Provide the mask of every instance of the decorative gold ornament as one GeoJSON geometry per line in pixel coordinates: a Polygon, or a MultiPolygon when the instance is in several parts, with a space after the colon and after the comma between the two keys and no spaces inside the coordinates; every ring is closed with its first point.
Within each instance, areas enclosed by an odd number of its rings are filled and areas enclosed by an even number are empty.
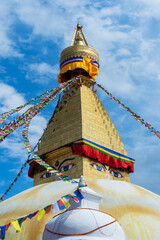
{"type": "Polygon", "coordinates": [[[94,60],[99,63],[99,56],[97,51],[93,48],[89,46],[85,38],[82,30],[82,26],[78,23],[76,27],[75,26],[75,30],[71,43],[71,45],[63,50],[61,53],[60,60],[60,65],[66,60],[67,60],[74,57],[81,57],[85,56],[94,60]]]}

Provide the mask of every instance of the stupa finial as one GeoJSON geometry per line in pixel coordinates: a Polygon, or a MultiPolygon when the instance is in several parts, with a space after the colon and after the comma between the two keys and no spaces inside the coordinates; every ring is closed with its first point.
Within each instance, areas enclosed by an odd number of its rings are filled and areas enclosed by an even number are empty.
{"type": "Polygon", "coordinates": [[[78,21],[76,28],[75,26],[75,29],[74,34],[72,39],[71,44],[70,46],[77,45],[84,45],[88,46],[88,44],[83,33],[82,28],[82,27],[78,21]]]}
{"type": "Polygon", "coordinates": [[[60,61],[60,72],[58,76],[58,82],[60,83],[65,82],[74,77],[81,75],[85,76],[94,80],[96,79],[94,78],[98,75],[99,69],[99,56],[97,51],[93,48],[89,46],[86,40],[82,30],[82,27],[79,22],[78,22],[75,28],[74,34],[70,46],[66,48],[61,52],[60,61]]]}

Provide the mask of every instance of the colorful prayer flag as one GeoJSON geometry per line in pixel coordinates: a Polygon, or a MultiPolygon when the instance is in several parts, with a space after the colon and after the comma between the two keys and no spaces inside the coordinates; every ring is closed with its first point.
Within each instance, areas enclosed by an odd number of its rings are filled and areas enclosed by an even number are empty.
{"type": "Polygon", "coordinates": [[[6,232],[9,228],[11,223],[10,223],[6,225],[6,232]]]}
{"type": "Polygon", "coordinates": [[[66,209],[66,208],[62,200],[61,199],[57,201],[59,209],[62,210],[66,209]]]}
{"type": "Polygon", "coordinates": [[[58,203],[56,201],[52,206],[53,209],[52,210],[53,213],[59,213],[60,211],[58,205],[58,203]]]}
{"type": "Polygon", "coordinates": [[[46,213],[44,209],[40,209],[38,213],[37,220],[40,221],[43,217],[45,214],[46,213]]]}
{"type": "Polygon", "coordinates": [[[30,214],[29,213],[28,218],[31,219],[40,211],[36,211],[36,212],[30,214]]]}
{"type": "Polygon", "coordinates": [[[81,192],[77,190],[73,193],[77,196],[72,198],[77,202],[77,203],[83,199],[84,198],[82,194],[80,193],[81,192]]]}
{"type": "Polygon", "coordinates": [[[44,208],[44,209],[47,215],[51,210],[52,208],[52,205],[50,205],[44,208]]]}
{"type": "Polygon", "coordinates": [[[67,210],[70,206],[69,199],[68,200],[64,198],[61,199],[61,200],[64,204],[67,210]]]}
{"type": "Polygon", "coordinates": [[[1,239],[5,239],[6,227],[6,225],[0,227],[1,229],[0,233],[0,237],[1,239]]]}
{"type": "Polygon", "coordinates": [[[16,221],[12,221],[11,224],[15,227],[16,231],[21,231],[21,228],[19,224],[18,220],[14,220],[16,221]]]}

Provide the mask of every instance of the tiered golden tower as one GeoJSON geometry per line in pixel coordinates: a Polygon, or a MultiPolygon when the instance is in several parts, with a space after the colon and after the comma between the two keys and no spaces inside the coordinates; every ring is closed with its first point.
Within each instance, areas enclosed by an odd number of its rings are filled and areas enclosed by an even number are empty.
{"type": "MultiPolygon", "coordinates": [[[[81,76],[78,82],[71,85],[70,88],[65,91],[63,96],[59,102],[53,115],[48,124],[46,129],[41,137],[41,141],[38,145],[38,155],[42,157],[47,163],[56,169],[72,178],[79,178],[82,174],[85,179],[90,178],[95,179],[99,179],[103,178],[130,181],[129,171],[126,169],[115,169],[108,166],[88,157],[83,154],[75,155],[73,153],[71,144],[80,139],[85,139],[117,152],[124,155],[127,155],[120,137],[112,121],[103,106],[94,89],[95,84],[94,80],[97,74],[98,76],[99,57],[97,51],[91,47],[89,47],[83,33],[80,24],[77,24],[71,44],[71,46],[63,50],[61,54],[60,65],[59,83],[64,82],[80,74],[81,76]]],[[[55,181],[55,177],[50,175],[40,166],[35,165],[32,171],[32,175],[34,175],[34,185],[35,185],[47,182],[55,181]]]]}

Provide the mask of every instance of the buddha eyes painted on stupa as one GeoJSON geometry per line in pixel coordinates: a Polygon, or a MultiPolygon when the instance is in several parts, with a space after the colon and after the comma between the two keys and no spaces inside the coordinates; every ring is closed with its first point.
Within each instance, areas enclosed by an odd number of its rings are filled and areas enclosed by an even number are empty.
{"type": "MultiPolygon", "coordinates": [[[[126,170],[119,168],[112,168],[107,165],[103,164],[96,160],[88,158],[85,158],[84,168],[88,171],[86,178],[96,178],[100,178],[114,180],[122,180],[128,181],[129,176],[129,172],[126,170]]],[[[81,163],[81,161],[77,156],[75,157],[67,158],[63,160],[60,160],[52,162],[51,165],[55,170],[57,170],[63,174],[74,177],[75,172],[78,172],[78,169],[81,163]]],[[[54,176],[44,170],[40,171],[44,173],[40,175],[40,177],[42,180],[43,181],[54,178],[54,176]]]]}
{"type": "Polygon", "coordinates": [[[122,178],[123,177],[121,173],[117,171],[111,170],[110,171],[110,175],[111,173],[114,177],[118,178],[122,178]]]}
{"type": "Polygon", "coordinates": [[[92,163],[91,166],[95,169],[102,172],[106,171],[106,167],[105,166],[101,166],[95,163],[92,163]]]}
{"type": "Polygon", "coordinates": [[[123,175],[123,171],[124,173],[123,169],[120,169],[112,168],[95,160],[91,160],[91,161],[95,161],[91,163],[90,166],[91,166],[96,170],[100,172],[107,173],[107,179],[110,179],[110,176],[112,176],[112,178],[121,178],[125,177],[123,175]]]}
{"type": "Polygon", "coordinates": [[[44,173],[41,177],[43,179],[49,178],[51,175],[51,173],[47,172],[48,173],[44,173]]]}
{"type": "MultiPolygon", "coordinates": [[[[59,165],[57,169],[57,170],[62,171],[66,171],[70,169],[74,166],[74,164],[70,164],[63,166],[64,163],[70,161],[74,160],[76,158],[66,158],[68,159],[64,159],[59,165]],[[71,167],[71,165],[72,165],[72,166],[71,167]]],[[[56,167],[56,164],[55,165],[56,167]]]]}
{"type": "Polygon", "coordinates": [[[60,168],[60,172],[62,172],[70,170],[75,164],[71,163],[72,164],[69,164],[60,168]]]}
{"type": "MultiPolygon", "coordinates": [[[[63,166],[64,163],[74,160],[76,158],[66,158],[68,159],[64,159],[61,163],[58,161],[56,161],[54,165],[56,166],[54,167],[53,165],[52,168],[61,172],[65,172],[69,170],[76,165],[73,163],[66,164],[63,166]]],[[[43,173],[40,177],[40,178],[45,179],[46,179],[52,176],[52,174],[48,172],[43,173]]],[[[41,170],[44,171],[46,170],[41,170]]]]}

